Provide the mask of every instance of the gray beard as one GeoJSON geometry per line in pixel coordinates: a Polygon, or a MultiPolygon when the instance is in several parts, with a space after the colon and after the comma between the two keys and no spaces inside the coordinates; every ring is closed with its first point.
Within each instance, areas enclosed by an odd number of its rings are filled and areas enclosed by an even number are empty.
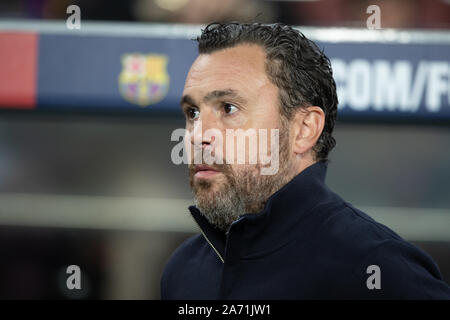
{"type": "Polygon", "coordinates": [[[193,176],[194,174],[193,167],[190,168],[190,182],[194,197],[195,204],[200,211],[210,223],[223,232],[227,232],[231,224],[241,216],[248,213],[257,213],[262,211],[269,197],[293,178],[289,162],[288,145],[288,136],[280,136],[280,146],[279,169],[277,173],[273,175],[261,175],[260,172],[261,165],[239,165],[239,169],[234,169],[228,164],[217,166],[226,178],[226,183],[222,184],[217,191],[212,192],[213,185],[210,181],[204,180],[199,180],[194,184],[193,176]]]}

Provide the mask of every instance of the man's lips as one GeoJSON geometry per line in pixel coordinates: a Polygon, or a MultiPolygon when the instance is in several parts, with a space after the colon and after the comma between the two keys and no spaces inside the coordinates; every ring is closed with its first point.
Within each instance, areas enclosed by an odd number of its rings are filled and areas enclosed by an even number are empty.
{"type": "Polygon", "coordinates": [[[221,172],[217,170],[210,166],[206,165],[195,165],[194,170],[195,174],[193,175],[197,178],[207,178],[215,175],[221,172]]]}

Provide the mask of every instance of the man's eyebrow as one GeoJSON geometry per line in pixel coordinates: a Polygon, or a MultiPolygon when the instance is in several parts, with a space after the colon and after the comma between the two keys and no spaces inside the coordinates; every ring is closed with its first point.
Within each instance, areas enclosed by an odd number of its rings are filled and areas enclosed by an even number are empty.
{"type": "Polygon", "coordinates": [[[185,104],[192,105],[190,106],[195,106],[196,104],[194,100],[191,96],[187,95],[186,95],[182,96],[182,97],[180,101],[180,105],[183,106],[185,104]]]}
{"type": "MultiPolygon", "coordinates": [[[[216,99],[222,98],[226,98],[226,97],[235,99],[238,102],[240,102],[244,104],[246,103],[246,99],[239,95],[235,90],[231,89],[225,89],[223,90],[215,90],[210,92],[203,97],[203,102],[206,103],[216,99]]],[[[188,95],[184,95],[181,99],[180,104],[182,106],[185,104],[193,106],[198,105],[192,97],[188,95]]]]}
{"type": "Polygon", "coordinates": [[[213,100],[226,97],[232,98],[238,101],[239,102],[245,103],[246,101],[245,99],[238,94],[235,90],[231,89],[225,89],[223,90],[215,90],[210,92],[203,98],[203,102],[207,103],[208,102],[212,100],[213,100]]]}

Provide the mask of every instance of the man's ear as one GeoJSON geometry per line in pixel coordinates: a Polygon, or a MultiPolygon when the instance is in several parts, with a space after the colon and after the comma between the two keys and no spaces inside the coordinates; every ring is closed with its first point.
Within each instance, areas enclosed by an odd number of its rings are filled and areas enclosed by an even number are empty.
{"type": "Polygon", "coordinates": [[[320,136],[323,130],[325,122],[325,113],[320,107],[316,106],[311,106],[306,108],[302,108],[295,114],[293,124],[293,131],[294,135],[293,144],[293,152],[296,154],[303,154],[311,150],[316,143],[320,136]]]}

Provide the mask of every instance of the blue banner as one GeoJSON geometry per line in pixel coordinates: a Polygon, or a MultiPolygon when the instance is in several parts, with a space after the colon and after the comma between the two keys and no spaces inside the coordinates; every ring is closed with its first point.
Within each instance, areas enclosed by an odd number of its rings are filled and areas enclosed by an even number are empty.
{"type": "MultiPolygon", "coordinates": [[[[38,39],[35,101],[28,104],[39,110],[74,110],[102,112],[128,111],[133,112],[151,112],[156,111],[179,112],[179,101],[187,73],[197,54],[196,41],[190,40],[200,33],[200,26],[160,25],[146,25],[139,27],[123,24],[104,24],[100,29],[83,25],[81,32],[67,31],[62,23],[56,23],[47,28],[35,28],[39,23],[26,30],[36,33],[38,39]]],[[[334,29],[329,32],[325,29],[306,28],[331,61],[339,97],[339,119],[434,120],[450,120],[450,32],[381,31],[334,29]],[[395,39],[385,40],[393,34],[395,39]],[[365,34],[372,37],[364,40],[365,34]],[[337,34],[341,39],[333,39],[337,34]],[[407,36],[408,41],[401,41],[407,36]],[[373,35],[380,37],[374,40],[373,35]]],[[[3,31],[0,24],[0,35],[10,33],[16,26],[3,31]]],[[[15,35],[8,34],[8,37],[0,37],[10,42],[15,35]]]]}
{"type": "Polygon", "coordinates": [[[39,44],[38,98],[37,109],[62,108],[93,109],[97,111],[122,109],[129,110],[147,110],[170,109],[179,108],[179,100],[189,68],[196,56],[196,47],[193,41],[181,39],[174,40],[166,39],[133,38],[119,37],[104,37],[90,36],[86,37],[55,35],[41,35],[39,44]]]}
{"type": "Polygon", "coordinates": [[[380,117],[392,119],[416,117],[421,119],[432,118],[450,118],[450,46],[435,44],[391,44],[369,43],[320,43],[331,60],[334,76],[337,85],[340,113],[340,117],[380,117]]]}

